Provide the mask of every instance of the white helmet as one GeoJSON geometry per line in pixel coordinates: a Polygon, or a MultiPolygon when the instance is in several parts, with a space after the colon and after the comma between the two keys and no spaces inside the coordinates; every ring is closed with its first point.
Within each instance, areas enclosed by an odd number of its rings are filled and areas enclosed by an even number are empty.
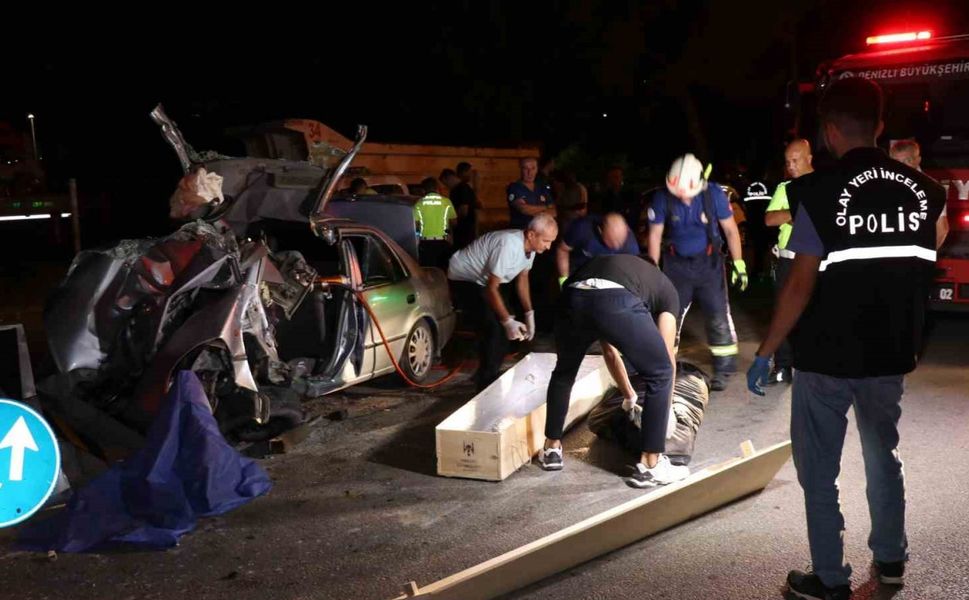
{"type": "Polygon", "coordinates": [[[705,189],[704,169],[702,164],[692,153],[688,153],[673,162],[666,179],[666,185],[671,194],[679,198],[685,199],[694,197],[705,189]]]}

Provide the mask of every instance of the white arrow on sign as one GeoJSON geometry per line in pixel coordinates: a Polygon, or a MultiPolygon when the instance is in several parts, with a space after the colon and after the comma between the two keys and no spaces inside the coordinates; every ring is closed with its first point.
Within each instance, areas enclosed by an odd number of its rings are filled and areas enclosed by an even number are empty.
{"type": "Polygon", "coordinates": [[[8,480],[13,481],[21,481],[23,478],[23,471],[24,453],[25,449],[29,449],[33,451],[38,451],[38,448],[26,424],[24,417],[20,416],[0,442],[0,449],[11,448],[11,454],[8,480]]]}

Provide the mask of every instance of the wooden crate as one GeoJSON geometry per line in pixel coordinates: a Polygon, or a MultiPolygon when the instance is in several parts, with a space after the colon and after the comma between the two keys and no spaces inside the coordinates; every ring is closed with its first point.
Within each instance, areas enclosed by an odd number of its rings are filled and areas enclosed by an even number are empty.
{"type": "MultiPolygon", "coordinates": [[[[554,353],[531,353],[435,428],[438,475],[498,481],[503,480],[533,457],[543,446],[546,411],[546,389],[557,358],[554,353]]],[[[565,427],[569,427],[589,412],[614,384],[601,356],[590,356],[584,358],[573,388],[565,427]]]]}

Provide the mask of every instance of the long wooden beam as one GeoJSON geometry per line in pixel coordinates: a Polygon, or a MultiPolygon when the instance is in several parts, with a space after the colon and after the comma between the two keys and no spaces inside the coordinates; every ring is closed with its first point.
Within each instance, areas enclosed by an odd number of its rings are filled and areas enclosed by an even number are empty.
{"type": "Polygon", "coordinates": [[[405,594],[394,600],[425,599],[483,600],[513,591],[711,511],[735,500],[764,489],[791,455],[790,440],[756,452],[747,440],[742,447],[744,455],[694,473],[687,479],[658,489],[514,550],[423,587],[411,582],[405,588],[405,594]]]}

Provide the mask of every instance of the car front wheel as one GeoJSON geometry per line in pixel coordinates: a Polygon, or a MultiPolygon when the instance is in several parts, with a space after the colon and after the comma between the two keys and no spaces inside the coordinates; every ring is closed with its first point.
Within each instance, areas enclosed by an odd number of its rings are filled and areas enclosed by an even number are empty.
{"type": "Polygon", "coordinates": [[[415,324],[407,336],[400,362],[400,366],[406,376],[415,383],[423,383],[429,375],[436,353],[436,343],[429,324],[426,320],[421,320],[415,324]]]}

